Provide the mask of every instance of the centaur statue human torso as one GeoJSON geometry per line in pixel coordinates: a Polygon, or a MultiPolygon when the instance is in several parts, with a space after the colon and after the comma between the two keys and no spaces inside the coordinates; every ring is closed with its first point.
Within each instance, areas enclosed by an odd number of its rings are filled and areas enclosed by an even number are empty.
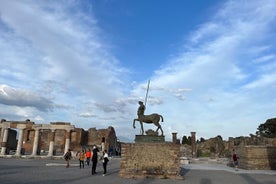
{"type": "Polygon", "coordinates": [[[141,126],[142,135],[144,135],[143,122],[145,123],[152,124],[153,124],[158,127],[157,128],[156,132],[158,132],[159,128],[161,130],[161,134],[163,137],[163,131],[161,126],[159,122],[161,117],[161,121],[163,122],[163,118],[162,115],[160,115],[156,113],[155,113],[148,115],[144,115],[145,107],[143,104],[143,102],[139,101],[139,105],[140,105],[137,112],[138,118],[134,119],[133,122],[133,128],[137,128],[135,126],[135,121],[139,121],[141,126]]]}

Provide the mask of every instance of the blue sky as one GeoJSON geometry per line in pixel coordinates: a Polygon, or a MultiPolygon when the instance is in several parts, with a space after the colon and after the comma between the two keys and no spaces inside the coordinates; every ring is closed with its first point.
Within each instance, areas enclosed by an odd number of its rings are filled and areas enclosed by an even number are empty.
{"type": "MultiPolygon", "coordinates": [[[[164,119],[162,126],[167,140],[171,139],[171,132],[177,132],[179,138],[193,131],[197,132],[197,138],[208,138],[220,135],[225,139],[229,137],[245,136],[256,132],[258,125],[275,116],[276,103],[276,39],[276,2],[272,0],[260,1],[255,0],[245,1],[221,1],[209,0],[203,1],[181,0],[167,1],[142,0],[136,1],[125,0],[85,1],[9,1],[0,2],[0,118],[8,120],[22,120],[29,119],[37,123],[46,123],[58,121],[70,122],[76,126],[86,129],[93,127],[100,128],[114,127],[119,138],[124,141],[133,141],[135,135],[140,133],[139,127],[133,130],[132,122],[136,115],[139,100],[145,101],[147,83],[150,79],[150,88],[145,114],[158,113],[163,115],[164,119]]],[[[154,125],[145,125],[144,129],[155,129],[154,125]]]]}

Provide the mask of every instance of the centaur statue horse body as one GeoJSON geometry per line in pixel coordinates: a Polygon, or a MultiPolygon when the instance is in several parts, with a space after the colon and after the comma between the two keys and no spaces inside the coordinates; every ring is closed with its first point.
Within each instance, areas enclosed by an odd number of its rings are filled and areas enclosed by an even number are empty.
{"type": "Polygon", "coordinates": [[[158,113],[152,113],[154,114],[146,115],[140,114],[137,118],[133,120],[133,128],[137,128],[135,126],[135,121],[139,121],[141,126],[142,134],[143,135],[144,135],[143,122],[146,123],[151,124],[151,123],[158,127],[156,131],[157,133],[160,128],[162,134],[161,134],[163,137],[163,131],[161,126],[159,122],[161,117],[161,120],[163,123],[163,119],[162,115],[156,114],[158,113]]]}

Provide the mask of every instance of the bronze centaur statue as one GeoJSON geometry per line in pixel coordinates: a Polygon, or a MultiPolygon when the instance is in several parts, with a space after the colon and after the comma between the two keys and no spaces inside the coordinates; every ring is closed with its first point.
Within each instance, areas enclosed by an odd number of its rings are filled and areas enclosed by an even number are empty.
{"type": "Polygon", "coordinates": [[[139,121],[141,126],[142,134],[143,135],[144,135],[143,122],[146,123],[151,124],[151,123],[158,127],[156,131],[157,133],[160,128],[162,134],[161,134],[163,137],[163,131],[161,126],[159,122],[161,117],[161,121],[163,122],[163,118],[162,115],[156,114],[158,113],[152,113],[154,114],[146,115],[139,115],[138,118],[137,118],[133,120],[133,128],[137,128],[135,126],[135,121],[139,121]]]}

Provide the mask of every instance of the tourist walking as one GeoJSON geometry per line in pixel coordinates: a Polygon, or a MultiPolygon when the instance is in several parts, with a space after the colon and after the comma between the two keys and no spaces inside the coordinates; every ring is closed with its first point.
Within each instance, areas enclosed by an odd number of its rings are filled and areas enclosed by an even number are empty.
{"type": "Polygon", "coordinates": [[[237,155],[235,150],[233,148],[233,154],[232,158],[234,163],[235,170],[238,171],[238,167],[239,163],[238,161],[239,157],[237,155]]]}
{"type": "Polygon", "coordinates": [[[71,163],[69,163],[72,157],[71,151],[69,148],[68,150],[64,156],[64,158],[66,161],[66,168],[69,168],[70,164],[71,163]]]}
{"type": "Polygon", "coordinates": [[[107,171],[107,164],[109,160],[108,158],[108,154],[106,150],[104,150],[103,155],[103,167],[104,171],[103,175],[104,177],[107,171]]]}
{"type": "Polygon", "coordinates": [[[83,168],[84,168],[84,166],[85,154],[83,150],[81,150],[79,154],[79,165],[80,169],[83,168]]]}
{"type": "Polygon", "coordinates": [[[94,145],[92,152],[92,175],[97,174],[96,170],[98,159],[98,153],[99,151],[97,147],[95,146],[94,145]]]}
{"type": "Polygon", "coordinates": [[[90,147],[86,152],[85,154],[86,158],[86,164],[89,166],[92,154],[90,147]]]}

